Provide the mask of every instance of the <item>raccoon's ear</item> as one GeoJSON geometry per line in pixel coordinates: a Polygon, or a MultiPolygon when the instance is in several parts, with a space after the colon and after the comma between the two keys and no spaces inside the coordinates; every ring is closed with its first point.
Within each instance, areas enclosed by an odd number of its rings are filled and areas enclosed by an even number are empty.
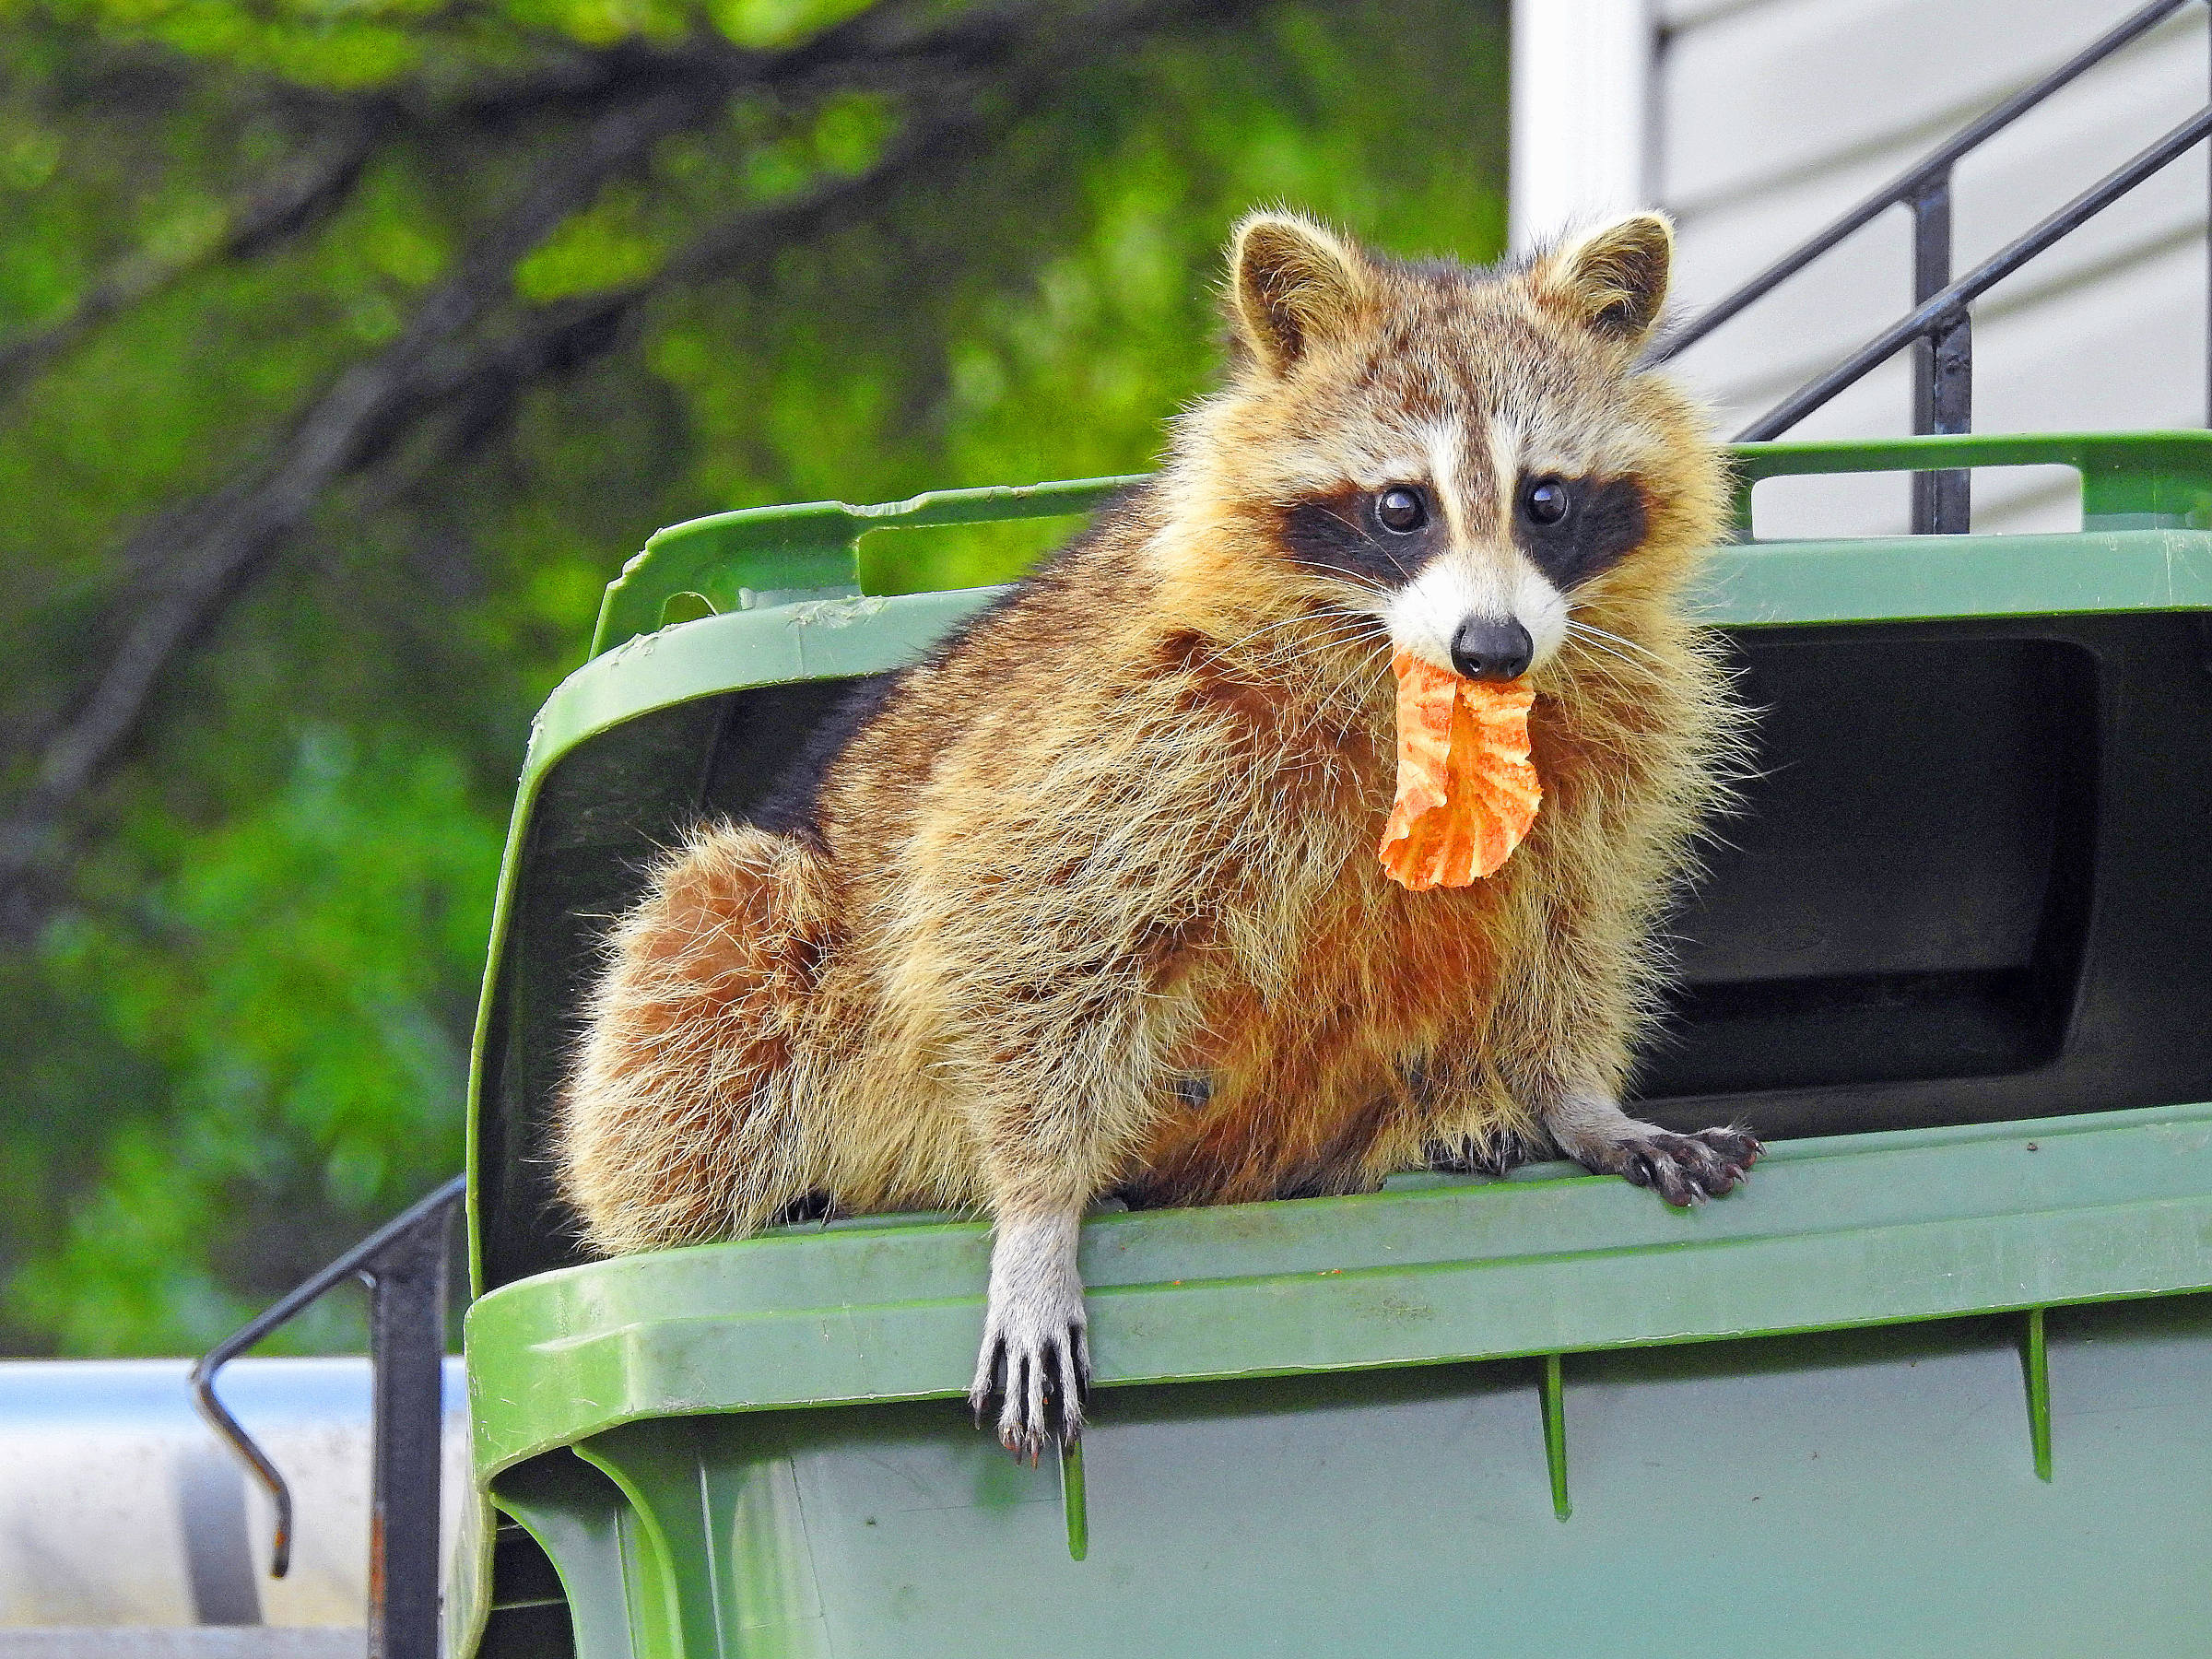
{"type": "Polygon", "coordinates": [[[1673,226],[1663,214],[1641,212],[1574,235],[1539,260],[1533,274],[1539,297],[1565,309],[1599,336],[1629,347],[1641,347],[1657,322],[1668,290],[1673,255],[1673,226]]]}
{"type": "Polygon", "coordinates": [[[1241,341],[1262,363],[1277,374],[1284,373],[1314,346],[1347,327],[1357,314],[1370,285],[1368,262],[1356,247],[1303,217],[1278,213],[1255,213],[1237,227],[1230,247],[1230,311],[1241,341]]]}

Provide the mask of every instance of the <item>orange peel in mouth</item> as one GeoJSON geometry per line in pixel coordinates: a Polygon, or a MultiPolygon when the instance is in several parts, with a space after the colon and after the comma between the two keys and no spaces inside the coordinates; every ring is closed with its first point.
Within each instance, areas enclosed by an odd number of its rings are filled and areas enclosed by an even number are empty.
{"type": "Polygon", "coordinates": [[[1525,679],[1501,683],[1470,681],[1400,652],[1392,660],[1397,681],[1397,791],[1378,852],[1386,875],[1410,890],[1465,886],[1500,869],[1532,826],[1542,797],[1539,781],[1532,762],[1527,724],[1535,695],[1525,679]]]}

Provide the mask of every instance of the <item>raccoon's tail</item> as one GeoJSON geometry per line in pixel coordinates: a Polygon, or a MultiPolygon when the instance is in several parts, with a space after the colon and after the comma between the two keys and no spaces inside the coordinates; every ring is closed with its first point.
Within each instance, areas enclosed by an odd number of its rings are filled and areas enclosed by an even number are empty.
{"type": "Polygon", "coordinates": [[[582,1218],[586,1243],[605,1254],[746,1235],[820,1188],[828,1158],[804,1111],[807,1005],[831,931],[830,887],[823,856],[799,839],[727,824],[702,830],[656,868],[644,899],[614,927],[560,1112],[557,1147],[564,1192],[582,1218]]]}

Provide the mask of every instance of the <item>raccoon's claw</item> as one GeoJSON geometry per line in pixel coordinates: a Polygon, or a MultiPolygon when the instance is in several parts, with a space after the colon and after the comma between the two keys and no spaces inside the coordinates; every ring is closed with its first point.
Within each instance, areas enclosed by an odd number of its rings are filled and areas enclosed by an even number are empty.
{"type": "Polygon", "coordinates": [[[1653,1128],[1632,1139],[1624,1139],[1614,1149],[1619,1160],[1610,1169],[1632,1183],[1655,1189],[1668,1204],[1686,1208],[1725,1194],[1741,1182],[1764,1151],[1760,1143],[1747,1132],[1728,1127],[1717,1127],[1685,1135],[1653,1128]]]}
{"type": "Polygon", "coordinates": [[[1425,1168],[1441,1172],[1481,1174],[1500,1179],[1517,1167],[1557,1156],[1557,1150],[1540,1136],[1506,1130],[1479,1140],[1470,1138],[1454,1145],[1430,1145],[1425,1168]]]}
{"type": "Polygon", "coordinates": [[[1070,1444],[1081,1436],[1084,1403],[1090,1381],[1086,1328],[1074,1321],[1029,1339],[997,1328],[987,1333],[968,1401],[980,1429],[992,1395],[1004,1399],[997,1423],[998,1440],[1017,1459],[1037,1466],[1048,1439],[1070,1444]]]}

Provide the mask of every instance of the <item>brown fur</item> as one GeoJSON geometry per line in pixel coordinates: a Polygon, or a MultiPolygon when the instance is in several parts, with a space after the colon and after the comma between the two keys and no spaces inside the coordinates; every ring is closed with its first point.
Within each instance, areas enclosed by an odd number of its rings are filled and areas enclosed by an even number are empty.
{"type": "Polygon", "coordinates": [[[744,1235],[811,1194],[849,1211],[949,1206],[1008,1217],[1060,1212],[1117,1189],[1147,1202],[1207,1203],[1370,1189],[1385,1174],[1514,1133],[1540,1141],[1547,1104],[1577,1088],[1618,1094],[1659,971],[1649,931],[1708,805],[1734,718],[1713,645],[1683,612],[1684,587],[1723,524],[1724,464],[1693,405],[1633,361],[1665,288],[1664,223],[1645,218],[1502,274],[1381,263],[1305,221],[1261,215],[1241,229],[1229,300],[1238,351],[1225,387],[1180,421],[1161,476],[975,625],[915,668],[823,777],[816,838],[711,825],[657,869],[648,899],[616,928],[566,1105],[559,1154],[592,1247],[608,1253],[744,1235]],[[1451,504],[1463,540],[1500,546],[1511,480],[1493,477],[1499,441],[1538,468],[1636,480],[1647,531],[1641,546],[1571,597],[1580,630],[1535,672],[1534,754],[1546,797],[1531,834],[1499,874],[1462,889],[1408,893],[1383,877],[1375,850],[1395,781],[1388,646],[1346,607],[1346,583],[1294,563],[1282,544],[1287,507],[1343,494],[1439,423],[1464,434],[1451,504]]]}

